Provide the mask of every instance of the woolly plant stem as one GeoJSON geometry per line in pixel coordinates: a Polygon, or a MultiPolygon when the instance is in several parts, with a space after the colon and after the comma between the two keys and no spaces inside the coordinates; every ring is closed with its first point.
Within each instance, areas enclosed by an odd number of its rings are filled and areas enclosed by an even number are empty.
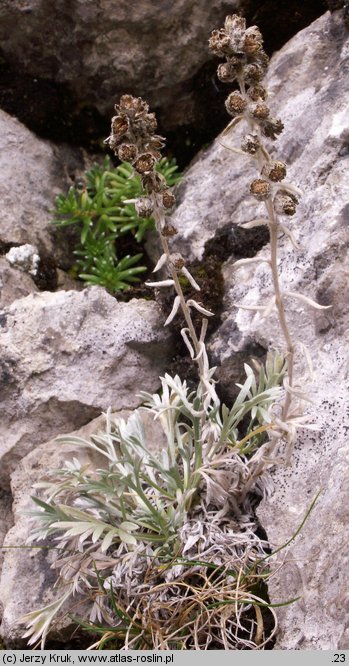
{"type": "MultiPolygon", "coordinates": [[[[282,291],[280,285],[278,266],[278,240],[279,224],[272,200],[270,196],[264,203],[267,211],[270,242],[270,264],[275,301],[275,306],[277,311],[279,322],[286,344],[286,357],[288,381],[288,385],[291,390],[293,385],[294,365],[294,345],[291,336],[286,316],[282,291]]],[[[269,153],[263,144],[260,129],[251,119],[247,119],[249,129],[252,133],[257,134],[260,146],[260,150],[257,158],[259,166],[259,170],[262,171],[263,165],[270,161],[269,153]]],[[[258,478],[265,468],[265,463],[262,459],[246,481],[240,501],[244,500],[252,488],[256,478],[258,478]]],[[[287,388],[282,408],[281,420],[286,422],[292,400],[292,394],[287,388]]],[[[265,450],[264,459],[271,456],[277,445],[279,437],[275,435],[270,437],[265,450]]],[[[238,78],[238,82],[241,94],[245,94],[246,90],[245,83],[242,79],[238,78]]]]}
{"type": "MultiPolygon", "coordinates": [[[[266,208],[269,222],[270,246],[270,262],[275,300],[275,304],[281,329],[286,343],[286,357],[288,380],[289,387],[292,389],[293,383],[294,359],[294,347],[287,321],[282,292],[280,286],[278,267],[278,239],[279,223],[274,209],[273,200],[269,198],[264,202],[266,208]]],[[[270,160],[269,154],[262,142],[261,134],[259,129],[253,121],[249,119],[248,124],[251,132],[257,133],[261,149],[258,156],[258,161],[261,168],[265,162],[270,160]]],[[[282,420],[286,421],[292,400],[292,396],[290,391],[286,390],[285,400],[282,409],[282,420]]],[[[246,90],[245,82],[239,77],[238,82],[241,94],[245,94],[246,90]]]]}
{"type": "Polygon", "coordinates": [[[198,365],[200,380],[204,375],[204,366],[202,356],[199,356],[200,350],[200,344],[192,320],[189,307],[187,305],[176,269],[172,264],[170,260],[170,252],[167,240],[162,234],[161,230],[165,222],[165,217],[163,212],[159,207],[155,205],[154,213],[154,217],[156,225],[160,238],[162,249],[166,255],[168,260],[167,263],[169,267],[171,277],[173,280],[175,290],[180,299],[180,303],[181,309],[190,333],[191,338],[196,355],[196,360],[198,365]]]}
{"type": "MultiPolygon", "coordinates": [[[[270,245],[271,251],[271,267],[276,309],[277,309],[280,326],[285,339],[287,352],[286,356],[288,379],[289,387],[292,388],[293,382],[294,360],[294,347],[289,329],[285,312],[283,296],[280,286],[278,268],[278,236],[279,224],[276,217],[272,201],[270,200],[265,202],[269,220],[270,245]]],[[[283,420],[286,421],[292,398],[291,393],[287,390],[283,406],[282,415],[283,420]]]]}
{"type": "MultiPolygon", "coordinates": [[[[288,380],[289,385],[292,389],[293,380],[294,360],[294,347],[288,326],[285,311],[282,292],[280,285],[278,267],[278,238],[279,224],[274,209],[272,200],[268,199],[265,203],[269,220],[270,248],[270,263],[275,300],[275,304],[281,329],[285,339],[287,352],[286,357],[288,380]]],[[[265,468],[265,459],[273,454],[279,438],[274,434],[266,445],[264,456],[264,460],[261,460],[246,481],[241,499],[243,501],[251,490],[254,484],[255,479],[259,477],[265,468]]],[[[292,396],[290,391],[286,390],[285,400],[282,406],[282,420],[286,421],[292,400],[292,396]]]]}

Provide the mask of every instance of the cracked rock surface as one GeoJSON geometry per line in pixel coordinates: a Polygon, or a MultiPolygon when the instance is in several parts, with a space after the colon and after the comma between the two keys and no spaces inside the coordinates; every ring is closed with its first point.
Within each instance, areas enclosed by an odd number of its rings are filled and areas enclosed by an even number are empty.
{"type": "Polygon", "coordinates": [[[53,137],[59,125],[65,136],[73,123],[75,131],[71,132],[74,141],[82,126],[76,118],[79,114],[88,134],[93,128],[94,114],[103,114],[103,122],[109,117],[114,104],[123,92],[144,96],[157,112],[166,131],[175,130],[182,126],[190,127],[191,134],[198,132],[198,136],[212,135],[212,116],[221,121],[217,99],[218,83],[214,76],[214,65],[206,46],[210,32],[222,23],[225,16],[241,10],[250,22],[257,22],[265,35],[268,52],[272,52],[325,10],[325,0],[291,0],[279,4],[276,12],[274,0],[140,0],[131,4],[125,0],[59,0],[0,0],[0,40],[4,63],[5,107],[37,129],[50,131],[53,137]],[[23,87],[30,102],[30,114],[23,106],[23,87]],[[8,65],[12,75],[5,74],[8,65]],[[40,106],[36,101],[41,92],[40,106]]]}
{"type": "Polygon", "coordinates": [[[81,426],[110,406],[115,409],[132,408],[139,404],[138,390],[155,391],[159,384],[159,375],[163,373],[170,353],[170,335],[163,327],[162,318],[157,305],[153,302],[134,299],[127,303],[119,303],[101,287],[92,287],[79,292],[69,291],[35,293],[16,301],[1,312],[0,342],[0,370],[3,389],[1,397],[0,456],[1,465],[0,485],[8,488],[9,476],[20,459],[36,446],[54,436],[81,426]]]}
{"type": "Polygon", "coordinates": [[[139,0],[131,6],[127,0],[96,2],[83,0],[61,1],[59,5],[53,0],[28,0],[25,4],[20,0],[3,0],[0,10],[1,24],[0,34],[3,51],[10,63],[20,64],[28,75],[67,84],[80,103],[97,107],[100,112],[110,114],[114,98],[125,92],[133,92],[146,97],[152,106],[163,107],[172,115],[172,123],[185,122],[192,111],[192,95],[185,85],[209,59],[207,48],[207,36],[217,20],[221,22],[227,13],[237,8],[239,0],[214,0],[210,2],[186,0],[167,1],[139,0]]]}
{"type": "Polygon", "coordinates": [[[75,174],[83,168],[83,162],[79,150],[65,146],[55,146],[49,142],[38,138],[16,119],[0,109],[0,199],[2,203],[0,222],[0,251],[9,251],[12,245],[33,244],[38,248],[40,255],[51,255],[63,268],[69,266],[71,233],[59,233],[51,223],[55,197],[71,185],[75,174]]]}
{"type": "Polygon", "coordinates": [[[22,272],[19,273],[18,269],[12,267],[4,257],[0,257],[0,309],[10,305],[14,301],[37,291],[37,288],[31,276],[22,272]]]}

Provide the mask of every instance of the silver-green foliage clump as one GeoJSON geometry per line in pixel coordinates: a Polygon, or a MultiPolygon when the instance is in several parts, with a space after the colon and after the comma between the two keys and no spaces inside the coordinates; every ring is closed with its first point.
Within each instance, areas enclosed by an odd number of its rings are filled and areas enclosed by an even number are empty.
{"type": "MultiPolygon", "coordinates": [[[[198,639],[202,649],[211,642],[225,649],[231,649],[236,645],[240,614],[244,615],[256,595],[248,577],[237,586],[232,577],[254,568],[264,553],[264,542],[257,536],[250,497],[244,496],[244,485],[265,433],[271,422],[271,408],[279,394],[284,372],[283,358],[269,358],[265,370],[261,369],[258,383],[251,368],[246,366],[247,377],[232,408],[217,405],[205,407],[203,398],[178,377],[164,376],[161,394],[143,394],[144,407],[138,410],[126,421],[106,414],[106,429],[86,441],[76,437],[62,437],[60,441],[88,448],[100,456],[100,468],[82,466],[77,459],[51,474],[52,478],[37,485],[45,499],[34,498],[38,508],[33,514],[37,523],[31,538],[39,541],[54,537],[61,554],[55,566],[59,569],[64,593],[55,603],[26,616],[31,644],[44,639],[53,618],[70,595],[76,592],[91,600],[90,621],[109,626],[109,636],[130,648],[145,648],[150,640],[151,648],[194,649],[198,639]],[[183,632],[182,614],[186,612],[186,605],[194,602],[192,595],[182,594],[187,585],[197,585],[196,579],[209,579],[215,570],[221,582],[217,589],[217,604],[210,610],[217,614],[233,593],[243,600],[237,613],[233,605],[221,626],[207,627],[209,608],[203,607],[183,632]],[[164,449],[154,449],[154,442],[146,439],[142,419],[142,410],[147,410],[160,423],[164,449]],[[157,635],[151,637],[153,624],[158,626],[157,635]],[[244,438],[238,431],[244,421],[244,438]],[[222,597],[221,583],[227,595],[222,597]]],[[[257,494],[264,494],[263,481],[259,480],[254,489],[257,494]]],[[[251,638],[246,637],[246,646],[253,647],[253,619],[251,623],[251,638]]],[[[211,580],[209,598],[213,594],[211,580]]]]}
{"type": "MultiPolygon", "coordinates": [[[[61,227],[74,225],[79,229],[80,241],[74,252],[76,261],[72,271],[88,284],[97,284],[103,286],[111,292],[127,289],[131,284],[137,282],[140,274],[146,271],[146,267],[141,263],[142,253],[120,257],[117,248],[117,240],[130,233],[137,242],[141,243],[146,232],[154,228],[153,217],[140,217],[137,213],[133,201],[141,195],[143,191],[140,178],[128,163],[124,162],[114,169],[108,156],[101,165],[95,164],[85,175],[85,184],[80,187],[71,187],[67,195],[60,194],[56,199],[56,218],[53,223],[61,227]]],[[[169,186],[175,185],[180,178],[175,160],[161,159],[158,164],[158,170],[169,186]]]]}

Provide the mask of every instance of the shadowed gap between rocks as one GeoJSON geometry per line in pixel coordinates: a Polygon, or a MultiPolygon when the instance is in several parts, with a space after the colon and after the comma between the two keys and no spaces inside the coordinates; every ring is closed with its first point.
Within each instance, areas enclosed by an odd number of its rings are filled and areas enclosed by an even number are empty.
{"type": "MultiPolygon", "coordinates": [[[[103,141],[109,131],[110,117],[99,112],[89,97],[89,93],[86,89],[85,99],[81,99],[69,83],[31,75],[29,67],[22,63],[18,65],[13,55],[0,50],[0,108],[15,116],[40,137],[58,142],[66,142],[84,147],[93,152],[104,152],[103,141]]],[[[173,103],[170,85],[168,103],[152,107],[159,117],[159,131],[167,136],[168,153],[175,156],[181,169],[186,166],[202,146],[210,142],[223,128],[227,122],[223,102],[226,96],[226,90],[216,77],[216,62],[207,54],[207,60],[192,77],[181,83],[176,96],[178,104],[173,103]],[[184,108],[190,99],[190,122],[184,108]]],[[[294,35],[326,11],[328,6],[325,0],[291,0],[287,1],[264,0],[258,3],[253,0],[242,0],[235,9],[246,17],[248,24],[257,23],[264,34],[266,51],[270,55],[280,48],[294,35]]],[[[342,0],[328,0],[329,7],[335,9],[347,4],[342,0]]],[[[110,100],[110,113],[116,100],[124,91],[124,86],[119,91],[116,87],[114,98],[110,100]]],[[[134,85],[133,94],[141,94],[134,85]]],[[[97,72],[94,87],[99,85],[97,72]]],[[[103,74],[100,74],[100,85],[103,85],[103,74]]],[[[118,74],[117,69],[115,73],[116,81],[118,74]]]]}
{"type": "MultiPolygon", "coordinates": [[[[199,295],[191,286],[185,278],[181,279],[184,293],[187,298],[193,298],[202,302],[207,309],[214,313],[213,317],[209,318],[207,339],[209,348],[210,337],[222,325],[222,315],[224,308],[224,282],[222,272],[222,266],[224,262],[231,258],[236,260],[255,256],[269,241],[269,232],[266,226],[252,229],[244,229],[234,224],[228,224],[216,231],[213,238],[206,242],[202,261],[195,261],[187,266],[201,288],[199,295]]],[[[252,341],[243,351],[233,357],[231,362],[217,368],[216,375],[218,380],[217,393],[224,404],[231,405],[238,392],[235,382],[240,381],[244,375],[244,363],[252,357],[263,360],[267,350],[252,341]]],[[[195,387],[197,381],[197,371],[189,357],[187,348],[180,333],[181,328],[186,325],[183,316],[178,315],[170,326],[174,340],[174,350],[172,360],[167,371],[172,374],[178,374],[195,387]]],[[[174,295],[161,291],[156,296],[165,314],[171,310],[174,295]]],[[[192,317],[197,330],[201,328],[202,315],[192,310],[192,317]]],[[[216,365],[216,359],[212,358],[211,365],[216,365]]]]}

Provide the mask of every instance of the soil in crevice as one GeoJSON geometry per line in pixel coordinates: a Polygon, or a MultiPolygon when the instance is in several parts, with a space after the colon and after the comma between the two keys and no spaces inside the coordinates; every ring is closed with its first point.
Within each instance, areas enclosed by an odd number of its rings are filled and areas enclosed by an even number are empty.
{"type": "MultiPolygon", "coordinates": [[[[200,292],[195,291],[185,277],[181,278],[182,287],[186,298],[194,299],[202,304],[205,308],[214,313],[208,320],[207,342],[221,324],[224,305],[224,283],[222,271],[222,264],[230,258],[237,259],[255,256],[258,252],[269,240],[269,232],[265,226],[250,230],[231,225],[227,225],[215,232],[215,236],[206,243],[202,260],[193,262],[186,266],[201,288],[200,292]]],[[[186,379],[193,388],[197,383],[197,368],[190,358],[189,353],[180,332],[186,325],[184,318],[179,312],[170,325],[170,329],[173,334],[173,356],[168,369],[169,374],[178,374],[182,379],[186,379]]],[[[226,375],[226,368],[222,367],[217,370],[216,377],[220,380],[216,388],[221,401],[230,405],[236,394],[236,388],[232,383],[232,377],[231,368],[226,375]]],[[[243,365],[248,357],[264,358],[266,350],[251,341],[251,346],[235,357],[234,362],[237,367],[234,373],[237,382],[243,375],[243,365]]],[[[158,290],[156,297],[167,317],[172,308],[174,296],[169,290],[158,290]]],[[[196,329],[199,333],[203,316],[193,308],[191,312],[196,329]]],[[[216,365],[214,358],[212,365],[216,365]]]]}

